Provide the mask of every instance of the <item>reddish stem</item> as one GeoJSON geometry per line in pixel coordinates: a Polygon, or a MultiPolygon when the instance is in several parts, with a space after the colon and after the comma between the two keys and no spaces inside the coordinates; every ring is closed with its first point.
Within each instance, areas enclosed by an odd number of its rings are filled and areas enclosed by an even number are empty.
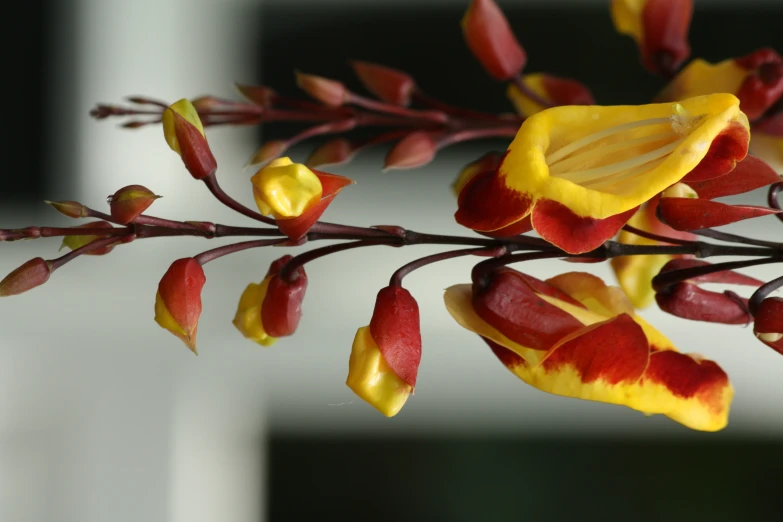
{"type": "Polygon", "coordinates": [[[257,240],[241,242],[223,246],[203,252],[193,258],[202,266],[207,263],[224,256],[248,249],[276,245],[287,241],[287,238],[276,238],[278,239],[257,240]]]}

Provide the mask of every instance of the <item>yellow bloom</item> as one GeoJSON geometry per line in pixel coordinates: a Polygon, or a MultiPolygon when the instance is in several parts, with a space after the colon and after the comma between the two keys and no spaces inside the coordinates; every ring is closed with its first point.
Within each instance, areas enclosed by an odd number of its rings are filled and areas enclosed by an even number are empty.
{"type": "Polygon", "coordinates": [[[649,414],[662,414],[692,429],[714,431],[726,427],[733,390],[725,373],[718,365],[697,355],[679,353],[669,340],[637,315],[619,288],[608,287],[597,277],[584,273],[567,273],[544,282],[509,269],[502,269],[485,285],[455,285],[446,290],[445,299],[448,310],[460,325],[482,337],[502,363],[523,381],[543,391],[564,396],[621,405],[649,414]]]}
{"type": "Polygon", "coordinates": [[[413,390],[412,386],[403,381],[388,365],[370,331],[370,325],[358,329],[355,337],[349,362],[349,372],[346,384],[362,399],[388,417],[396,415],[404,405],[413,390]]]}
{"type": "Polygon", "coordinates": [[[266,296],[269,283],[272,276],[268,275],[260,284],[251,283],[246,288],[241,296],[233,323],[238,330],[247,338],[252,340],[263,346],[272,346],[278,338],[270,336],[266,331],[262,320],[261,312],[263,303],[266,296]]]}
{"type": "Polygon", "coordinates": [[[494,176],[468,186],[461,194],[460,207],[455,216],[458,222],[475,230],[485,232],[501,229],[530,215],[534,229],[547,240],[570,253],[583,253],[598,247],[617,232],[641,204],[687,176],[716,177],[730,171],[746,154],[749,136],[748,120],[740,110],[737,98],[728,94],[714,94],[671,103],[636,106],[573,106],[557,107],[537,113],[524,122],[494,176]]]}
{"type": "Polygon", "coordinates": [[[323,192],[322,184],[318,177],[303,164],[294,163],[287,157],[275,160],[258,171],[251,179],[255,200],[260,212],[265,215],[271,215],[277,218],[290,218],[299,216],[320,200],[323,192]]]}

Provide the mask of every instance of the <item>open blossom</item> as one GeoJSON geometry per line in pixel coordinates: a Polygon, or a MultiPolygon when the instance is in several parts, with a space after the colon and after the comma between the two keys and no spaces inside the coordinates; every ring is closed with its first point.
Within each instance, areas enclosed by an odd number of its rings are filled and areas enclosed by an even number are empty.
{"type": "Polygon", "coordinates": [[[282,268],[293,258],[289,255],[285,255],[272,263],[264,279],[258,284],[252,283],[247,286],[240,299],[233,323],[244,336],[264,346],[271,346],[280,337],[293,335],[302,316],[301,307],[308,281],[304,268],[299,266],[288,280],[283,280],[279,274],[282,268]]]}
{"type": "Polygon", "coordinates": [[[641,205],[680,180],[700,180],[718,177],[731,171],[747,152],[749,136],[747,117],[740,111],[737,98],[728,94],[716,94],[670,103],[635,106],[577,106],[555,107],[533,115],[524,122],[496,171],[475,176],[461,191],[456,219],[462,225],[481,232],[497,231],[530,216],[533,228],[546,240],[572,254],[588,252],[615,235],[641,205]]]}
{"type": "Polygon", "coordinates": [[[275,160],[259,170],[251,179],[255,200],[260,212],[274,217],[280,230],[292,239],[298,239],[305,235],[322,214],[340,190],[354,181],[347,178],[311,169],[302,164],[294,163],[287,156],[275,160]]]}
{"type": "Polygon", "coordinates": [[[488,280],[477,279],[472,285],[455,285],[446,290],[445,299],[449,313],[465,328],[481,336],[504,365],[525,382],[543,391],[564,396],[622,405],[649,414],[662,414],[692,429],[714,431],[726,427],[733,390],[727,376],[717,364],[697,355],[680,353],[667,338],[635,314],[630,303],[619,288],[606,286],[599,278],[586,273],[572,272],[543,281],[507,268],[493,273],[488,280]]]}
{"type": "Polygon", "coordinates": [[[355,337],[349,362],[349,373],[346,383],[358,396],[388,417],[392,417],[398,413],[414,390],[421,356],[421,340],[418,304],[408,291],[398,286],[389,286],[379,292],[370,325],[358,329],[355,337]]]}
{"type": "Polygon", "coordinates": [[[668,76],[678,69],[691,53],[688,41],[688,33],[693,11],[693,0],[611,0],[611,14],[616,30],[633,38],[638,45],[643,65],[651,72],[668,76]]]}

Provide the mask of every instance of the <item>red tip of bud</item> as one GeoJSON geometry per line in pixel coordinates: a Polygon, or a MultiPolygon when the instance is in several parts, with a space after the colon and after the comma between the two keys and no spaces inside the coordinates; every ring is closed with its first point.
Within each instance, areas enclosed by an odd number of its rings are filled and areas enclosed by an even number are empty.
{"type": "Polygon", "coordinates": [[[120,189],[109,197],[110,211],[113,218],[122,224],[127,224],[131,222],[144,212],[154,201],[160,197],[156,195],[144,186],[138,185],[131,185],[120,189]]]}
{"type": "Polygon", "coordinates": [[[253,103],[264,108],[268,108],[272,106],[277,95],[277,93],[271,88],[264,86],[254,86],[235,83],[235,86],[239,93],[253,103]]]}
{"type": "Polygon", "coordinates": [[[264,143],[247,162],[246,166],[257,165],[263,165],[281,156],[288,149],[288,142],[283,140],[275,140],[264,143]]]}
{"type": "Polygon", "coordinates": [[[268,272],[267,276],[271,276],[261,310],[262,322],[267,333],[273,337],[291,336],[295,331],[303,314],[301,308],[308,282],[304,267],[299,266],[284,280],[279,274],[286,263],[292,259],[291,255],[286,255],[272,263],[268,272]]]}
{"type": "Polygon", "coordinates": [[[420,363],[422,347],[421,340],[419,310],[416,301],[405,288],[394,286],[390,286],[382,289],[378,294],[370,325],[370,330],[373,338],[376,342],[385,361],[398,377],[410,386],[415,387],[418,369],[420,363]]]}
{"type": "Polygon", "coordinates": [[[776,297],[771,297],[763,300],[756,311],[754,326],[754,333],[758,339],[778,352],[783,355],[783,299],[776,297]]]}
{"type": "Polygon", "coordinates": [[[314,150],[310,155],[306,162],[307,167],[317,167],[327,165],[335,165],[344,163],[350,161],[355,151],[351,143],[347,140],[343,138],[339,138],[327,142],[314,150]]]}
{"type": "Polygon", "coordinates": [[[60,213],[68,217],[75,218],[87,217],[86,209],[83,204],[73,201],[57,201],[55,202],[49,201],[44,202],[49,205],[60,213]]]}
{"type": "Polygon", "coordinates": [[[693,0],[647,0],[644,6],[642,16],[643,32],[643,41],[641,46],[642,58],[645,67],[651,72],[668,77],[672,75],[690,54],[690,47],[688,41],[688,33],[693,10],[693,0]]]}
{"type": "Polygon", "coordinates": [[[519,74],[526,64],[526,53],[515,37],[504,14],[493,0],[474,0],[471,4],[462,21],[463,34],[470,49],[489,74],[499,80],[507,80],[519,74]]]}
{"type": "Polygon", "coordinates": [[[6,276],[0,283],[0,296],[4,297],[23,293],[45,283],[49,278],[52,272],[50,264],[45,260],[39,257],[26,262],[6,276]]]}
{"type": "Polygon", "coordinates": [[[412,93],[416,86],[412,77],[401,71],[384,66],[355,60],[351,64],[357,76],[366,89],[381,100],[400,106],[408,106],[411,101],[412,93]]]}
{"type": "Polygon", "coordinates": [[[205,137],[198,128],[177,113],[173,112],[174,123],[174,127],[180,150],[180,154],[186,168],[195,179],[200,180],[212,175],[217,169],[217,162],[213,155],[205,137]]]}
{"type": "Polygon", "coordinates": [[[338,107],[344,104],[347,93],[345,86],[340,82],[318,76],[296,72],[296,82],[298,87],[305,91],[308,95],[326,105],[333,107],[338,107]]]}
{"type": "Polygon", "coordinates": [[[384,169],[408,169],[420,167],[427,164],[433,160],[437,151],[437,145],[430,133],[423,131],[417,131],[410,134],[396,144],[388,153],[385,159],[384,169]]]}

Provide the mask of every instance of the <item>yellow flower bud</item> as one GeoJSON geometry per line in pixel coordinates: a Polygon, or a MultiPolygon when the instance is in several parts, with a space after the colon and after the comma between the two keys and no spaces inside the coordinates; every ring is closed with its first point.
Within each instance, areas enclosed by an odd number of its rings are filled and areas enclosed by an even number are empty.
{"type": "Polygon", "coordinates": [[[317,176],[303,164],[293,163],[287,156],[273,161],[268,165],[259,170],[251,179],[255,201],[261,213],[265,215],[271,215],[276,218],[290,218],[300,216],[311,206],[320,201],[323,191],[321,182],[317,176]]]}
{"type": "Polygon", "coordinates": [[[264,299],[267,293],[269,282],[272,276],[267,276],[260,284],[250,283],[241,295],[236,314],[233,323],[238,330],[247,338],[252,340],[263,346],[272,346],[278,339],[269,335],[266,331],[263,324],[261,314],[261,310],[264,299]]]}

